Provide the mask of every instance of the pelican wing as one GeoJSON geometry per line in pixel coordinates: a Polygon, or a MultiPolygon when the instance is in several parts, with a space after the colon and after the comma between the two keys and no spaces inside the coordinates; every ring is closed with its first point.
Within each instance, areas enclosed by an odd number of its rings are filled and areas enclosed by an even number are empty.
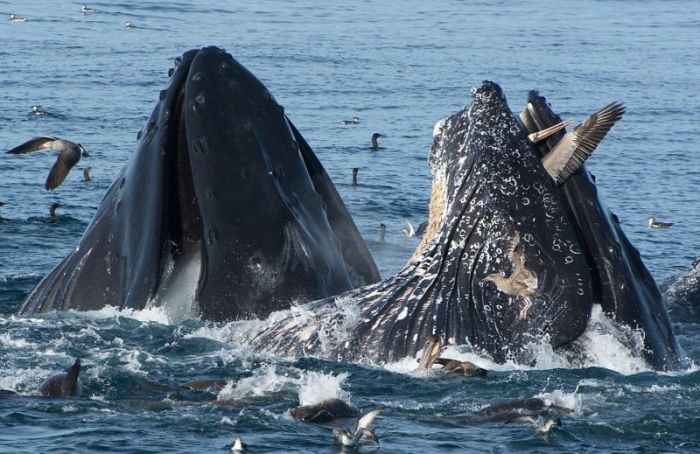
{"type": "Polygon", "coordinates": [[[377,415],[385,409],[384,407],[379,407],[370,411],[364,415],[359,418],[355,421],[354,430],[356,434],[364,429],[369,429],[373,421],[377,415]]]}
{"type": "Polygon", "coordinates": [[[558,183],[562,183],[580,168],[597,147],[615,123],[620,120],[625,112],[624,104],[617,102],[612,102],[593,114],[567,134],[561,140],[542,160],[543,165],[552,178],[558,183]]]}
{"type": "Polygon", "coordinates": [[[35,151],[41,150],[46,143],[56,140],[56,137],[44,136],[36,137],[14,148],[7,152],[7,154],[23,154],[35,151]]]}

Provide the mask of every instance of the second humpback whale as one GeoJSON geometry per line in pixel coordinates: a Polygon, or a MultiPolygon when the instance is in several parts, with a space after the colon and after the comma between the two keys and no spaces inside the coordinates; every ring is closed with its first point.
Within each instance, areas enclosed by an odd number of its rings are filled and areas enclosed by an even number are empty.
{"type": "Polygon", "coordinates": [[[555,181],[543,167],[543,157],[566,132],[561,131],[536,146],[528,140],[528,135],[561,122],[538,95],[531,93],[529,99],[536,125],[524,127],[511,111],[499,86],[487,81],[472,90],[471,105],[437,124],[429,161],[434,178],[428,231],[412,259],[397,275],[384,281],[273,315],[266,325],[250,335],[248,342],[255,349],[287,356],[310,355],[340,360],[386,362],[417,354],[428,335],[440,336],[452,344],[467,344],[498,362],[514,359],[528,361],[527,344],[546,339],[555,349],[567,349],[586,330],[593,305],[598,304],[614,319],[629,328],[643,331],[646,360],[657,370],[679,367],[681,355],[658,290],[635,248],[626,239],[615,216],[602,206],[591,177],[583,166],[565,181],[555,181]]]}
{"type": "Polygon", "coordinates": [[[93,310],[109,305],[124,308],[142,309],[148,305],[166,305],[174,319],[198,316],[210,320],[228,320],[259,316],[287,307],[294,301],[308,301],[329,296],[379,280],[379,273],[357,229],[328,175],[302,136],[284,114],[283,109],[259,80],[225,51],[212,47],[184,53],[141,135],[138,148],[129,163],[112,184],[78,246],[35,287],[19,311],[24,314],[61,309],[93,310]]]}

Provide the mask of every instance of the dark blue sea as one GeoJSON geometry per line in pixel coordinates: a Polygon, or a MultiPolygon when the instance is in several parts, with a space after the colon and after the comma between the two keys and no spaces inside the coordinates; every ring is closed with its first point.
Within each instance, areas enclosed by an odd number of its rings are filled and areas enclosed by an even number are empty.
{"type": "MultiPolygon", "coordinates": [[[[688,274],[700,248],[700,1],[648,1],[511,2],[507,1],[297,2],[269,1],[244,2],[178,1],[105,2],[90,4],[98,13],[82,16],[79,3],[40,0],[0,2],[0,150],[8,150],[36,135],[57,135],[82,143],[90,152],[55,192],[44,191],[44,179],[54,160],[52,152],[15,156],[0,154],[0,250],[0,387],[20,394],[0,401],[0,452],[121,452],[157,453],[224,452],[236,435],[244,438],[251,452],[338,452],[328,428],[292,420],[287,408],[338,396],[361,408],[387,407],[375,422],[380,452],[570,452],[613,453],[700,452],[700,317],[682,304],[699,306],[700,301],[670,301],[675,332],[693,365],[682,371],[657,374],[605,328],[588,331],[592,354],[584,367],[574,367],[545,345],[536,346],[536,365],[494,364],[485,359],[453,352],[493,371],[486,379],[417,374],[413,358],[383,367],[252,354],[236,335],[245,321],[227,324],[196,321],[173,323],[159,310],[135,312],[112,309],[21,317],[13,315],[33,286],[76,246],[111,182],[136,150],[136,138],[166,84],[173,58],[192,48],[213,44],[223,47],[264,82],[311,145],[336,184],[385,278],[402,268],[419,241],[400,234],[407,218],[416,225],[427,218],[431,179],[427,161],[434,123],[468,104],[470,87],[490,78],[502,86],[514,111],[523,108],[528,90],[538,89],[561,115],[579,120],[613,100],[624,101],[628,112],[588,162],[604,201],[620,218],[623,228],[659,283],[672,283],[688,274]],[[497,400],[538,397],[571,409],[548,437],[539,437],[528,425],[465,421],[465,417],[497,400]],[[45,378],[70,366],[76,356],[83,359],[84,397],[51,399],[38,396],[37,387],[45,378]],[[147,383],[176,384],[199,379],[225,379],[229,384],[219,392],[165,392],[147,383]],[[676,225],[666,231],[648,229],[645,221],[650,214],[676,225]],[[57,225],[48,223],[48,206],[55,201],[63,204],[57,225]],[[378,153],[368,149],[372,132],[387,134],[378,153]],[[82,182],[82,167],[94,166],[93,182],[82,182]],[[31,105],[40,104],[51,116],[30,116],[31,105]],[[386,244],[378,243],[378,224],[388,225],[386,244]],[[359,167],[359,186],[351,186],[351,168],[359,167]],[[355,126],[340,123],[354,115],[362,120],[355,126]],[[10,13],[29,19],[25,23],[10,22],[10,13]]],[[[598,313],[593,319],[602,327],[606,322],[598,313]]]]}

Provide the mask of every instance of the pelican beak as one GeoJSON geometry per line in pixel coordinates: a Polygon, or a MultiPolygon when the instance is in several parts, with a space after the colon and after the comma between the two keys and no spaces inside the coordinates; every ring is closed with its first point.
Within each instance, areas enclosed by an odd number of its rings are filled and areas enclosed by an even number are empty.
{"type": "Polygon", "coordinates": [[[574,121],[570,118],[555,125],[539,131],[529,134],[528,138],[532,143],[536,143],[549,137],[559,131],[570,125],[574,121]]]}
{"type": "Polygon", "coordinates": [[[427,338],[423,353],[419,363],[419,369],[427,369],[431,368],[435,361],[438,357],[442,348],[442,340],[440,336],[436,335],[432,335],[427,338]]]}

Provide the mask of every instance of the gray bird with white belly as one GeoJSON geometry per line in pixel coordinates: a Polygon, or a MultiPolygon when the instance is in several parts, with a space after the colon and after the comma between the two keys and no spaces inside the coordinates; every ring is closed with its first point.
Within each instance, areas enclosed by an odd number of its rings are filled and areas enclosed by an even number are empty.
{"type": "Polygon", "coordinates": [[[8,151],[7,154],[23,154],[36,151],[53,150],[58,152],[58,156],[56,161],[52,167],[46,180],[45,187],[48,190],[52,190],[58,187],[66,178],[71,168],[77,164],[80,160],[81,156],[90,156],[82,145],[71,141],[49,136],[40,136],[32,139],[8,151]]]}

